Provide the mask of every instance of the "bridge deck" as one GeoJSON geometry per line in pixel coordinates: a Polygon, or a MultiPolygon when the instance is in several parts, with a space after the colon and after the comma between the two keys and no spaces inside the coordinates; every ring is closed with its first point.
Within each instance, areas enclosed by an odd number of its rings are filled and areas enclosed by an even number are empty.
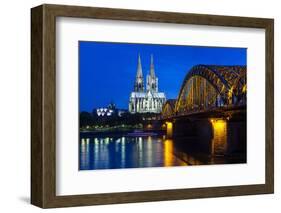
{"type": "Polygon", "coordinates": [[[216,116],[221,117],[226,116],[235,112],[246,112],[246,105],[237,106],[233,106],[229,105],[231,106],[218,107],[206,109],[190,111],[178,114],[174,114],[170,116],[163,117],[162,116],[160,120],[179,119],[185,117],[207,117],[216,116]]]}

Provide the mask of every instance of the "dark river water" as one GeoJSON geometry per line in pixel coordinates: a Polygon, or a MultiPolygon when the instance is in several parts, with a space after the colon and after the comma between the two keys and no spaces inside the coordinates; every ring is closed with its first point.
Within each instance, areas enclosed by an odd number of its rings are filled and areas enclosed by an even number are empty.
{"type": "Polygon", "coordinates": [[[206,139],[201,139],[197,137],[189,137],[181,139],[167,139],[165,135],[134,137],[124,135],[114,136],[104,136],[100,137],[96,136],[86,136],[80,135],[79,152],[79,169],[82,170],[107,169],[130,168],[155,167],[183,166],[192,165],[217,164],[236,163],[246,163],[246,158],[245,153],[236,153],[229,155],[228,151],[233,148],[229,141],[233,141],[237,143],[237,134],[240,138],[245,136],[239,136],[236,126],[232,127],[234,131],[227,130],[226,125],[222,123],[218,123],[214,130],[212,138],[206,139]],[[232,140],[227,139],[232,137],[232,140]]]}

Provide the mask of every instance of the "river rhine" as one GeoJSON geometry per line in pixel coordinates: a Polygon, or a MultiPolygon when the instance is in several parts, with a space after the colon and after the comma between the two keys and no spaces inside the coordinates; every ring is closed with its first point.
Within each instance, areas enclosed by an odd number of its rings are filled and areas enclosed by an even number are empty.
{"type": "Polygon", "coordinates": [[[220,164],[231,163],[246,163],[246,158],[245,153],[237,153],[234,155],[228,155],[227,151],[231,146],[228,142],[227,138],[232,134],[236,137],[237,134],[235,126],[231,125],[235,132],[231,131],[231,127],[227,128],[226,124],[220,122],[215,129],[214,127],[213,137],[209,139],[200,139],[197,137],[189,137],[181,139],[167,139],[166,136],[161,134],[152,136],[133,137],[125,134],[116,136],[101,136],[103,137],[84,135],[80,135],[79,152],[79,169],[82,170],[109,169],[132,168],[155,167],[185,166],[192,165],[220,164]]]}

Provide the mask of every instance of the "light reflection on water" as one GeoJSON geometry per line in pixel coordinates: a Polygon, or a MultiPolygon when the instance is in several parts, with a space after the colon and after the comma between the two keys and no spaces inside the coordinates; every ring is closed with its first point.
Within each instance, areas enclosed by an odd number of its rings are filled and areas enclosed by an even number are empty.
{"type": "Polygon", "coordinates": [[[111,137],[99,138],[82,138],[80,144],[80,170],[104,169],[125,168],[157,167],[170,166],[182,166],[187,165],[187,163],[175,156],[173,152],[173,140],[166,140],[161,136],[154,137],[148,136],[150,137],[117,137],[115,138],[111,137]],[[88,140],[88,143],[84,142],[88,140]]]}

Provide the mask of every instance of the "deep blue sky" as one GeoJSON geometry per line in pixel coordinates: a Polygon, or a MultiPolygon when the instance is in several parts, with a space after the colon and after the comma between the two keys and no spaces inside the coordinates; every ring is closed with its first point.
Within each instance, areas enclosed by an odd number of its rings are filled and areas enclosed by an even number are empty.
{"type": "Polygon", "coordinates": [[[136,74],[138,53],[140,53],[142,62],[143,73],[145,77],[149,71],[150,63],[150,54],[153,54],[154,58],[155,72],[159,82],[159,91],[163,91],[168,99],[177,97],[181,84],[186,74],[191,67],[197,64],[232,65],[246,65],[246,48],[233,48],[211,47],[187,46],[165,45],[143,44],[116,43],[83,41],[79,41],[79,99],[80,111],[86,111],[91,112],[93,108],[102,107],[106,107],[112,101],[120,108],[127,109],[130,92],[132,91],[136,74]]]}

